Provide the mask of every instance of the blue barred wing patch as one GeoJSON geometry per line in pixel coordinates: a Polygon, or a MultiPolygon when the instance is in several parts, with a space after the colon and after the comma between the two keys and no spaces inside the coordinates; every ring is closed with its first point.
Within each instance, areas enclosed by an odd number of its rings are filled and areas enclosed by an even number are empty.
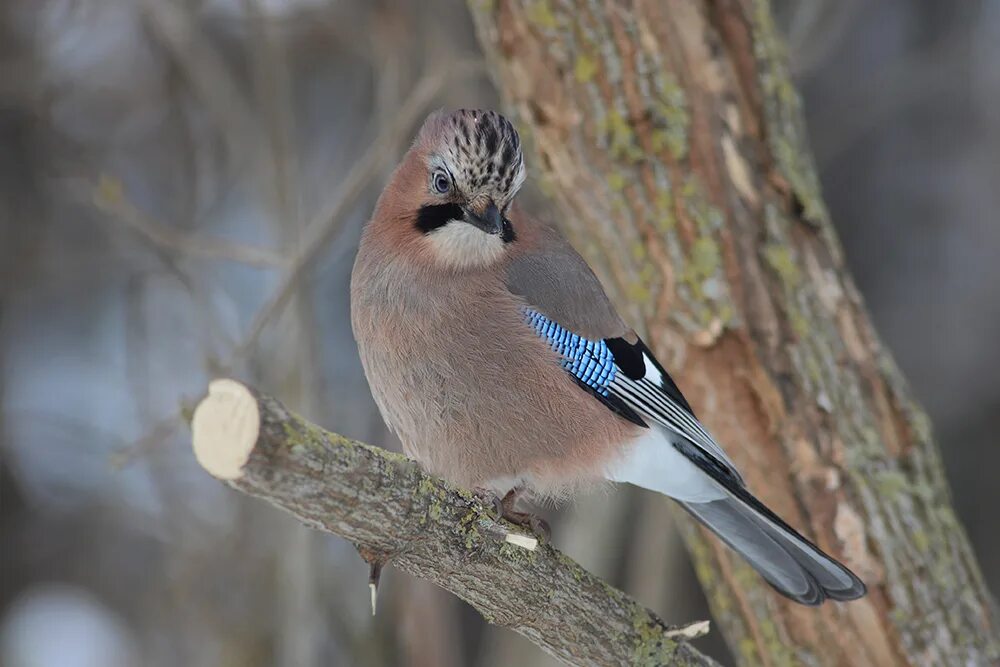
{"type": "Polygon", "coordinates": [[[612,352],[603,340],[589,340],[567,330],[540,313],[529,308],[524,309],[527,321],[561,358],[563,367],[580,382],[602,396],[609,397],[609,387],[614,379],[617,371],[612,352]]]}

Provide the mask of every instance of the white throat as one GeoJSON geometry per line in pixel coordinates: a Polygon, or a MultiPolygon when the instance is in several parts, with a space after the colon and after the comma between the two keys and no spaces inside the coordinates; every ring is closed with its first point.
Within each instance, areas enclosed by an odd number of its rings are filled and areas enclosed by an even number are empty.
{"type": "Polygon", "coordinates": [[[450,268],[463,269],[488,266],[499,260],[504,252],[504,243],[499,235],[487,233],[470,224],[459,221],[452,221],[427,234],[426,239],[437,259],[450,268]]]}

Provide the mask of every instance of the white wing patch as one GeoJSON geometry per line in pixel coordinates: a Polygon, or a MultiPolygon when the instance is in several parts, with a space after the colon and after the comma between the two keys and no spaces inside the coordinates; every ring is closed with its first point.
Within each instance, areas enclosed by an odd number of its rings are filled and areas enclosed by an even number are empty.
{"type": "Polygon", "coordinates": [[[662,385],[663,379],[662,375],[654,362],[649,357],[647,354],[643,353],[643,359],[645,371],[644,379],[649,380],[658,386],[662,385]]]}

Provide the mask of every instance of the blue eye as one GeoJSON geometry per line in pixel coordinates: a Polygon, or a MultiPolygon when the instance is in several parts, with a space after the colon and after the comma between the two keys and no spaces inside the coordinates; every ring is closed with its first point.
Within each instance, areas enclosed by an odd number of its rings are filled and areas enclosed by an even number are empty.
{"type": "Polygon", "coordinates": [[[433,187],[435,191],[441,194],[447,193],[450,190],[451,182],[448,176],[443,172],[437,172],[434,176],[433,183],[433,187]]]}

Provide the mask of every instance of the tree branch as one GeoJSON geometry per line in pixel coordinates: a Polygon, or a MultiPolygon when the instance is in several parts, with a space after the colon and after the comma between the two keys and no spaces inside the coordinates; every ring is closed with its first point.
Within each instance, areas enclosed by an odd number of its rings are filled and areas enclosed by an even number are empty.
{"type": "Polygon", "coordinates": [[[498,521],[475,496],[429,476],[407,458],[327,432],[287,410],[281,403],[232,380],[215,380],[196,409],[192,423],[194,451],[205,470],[238,490],[264,499],[290,512],[306,525],[345,537],[366,553],[391,559],[392,565],[412,575],[428,579],[469,603],[488,621],[518,632],[555,657],[573,665],[716,665],[682,640],[706,633],[706,621],[679,628],[666,626],[655,614],[546,544],[530,550],[516,544],[510,525],[498,521]]]}

